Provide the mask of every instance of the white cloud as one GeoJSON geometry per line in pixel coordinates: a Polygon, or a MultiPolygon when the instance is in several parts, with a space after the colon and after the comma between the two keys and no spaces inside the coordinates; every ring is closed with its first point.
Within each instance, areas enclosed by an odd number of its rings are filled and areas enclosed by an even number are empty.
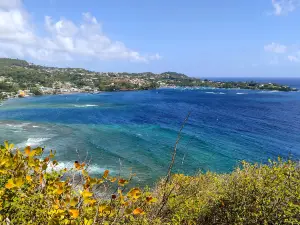
{"type": "Polygon", "coordinates": [[[287,47],[284,45],[283,45],[276,43],[272,42],[274,43],[269,44],[264,46],[264,50],[268,52],[279,53],[285,53],[287,51],[287,47]]]}
{"type": "Polygon", "coordinates": [[[22,3],[21,0],[1,0],[0,3],[0,8],[2,9],[6,9],[17,8],[21,7],[22,3]]]}
{"type": "Polygon", "coordinates": [[[300,61],[300,57],[295,56],[291,55],[288,56],[289,61],[299,63],[300,61]]]}
{"type": "Polygon", "coordinates": [[[157,53],[154,55],[152,55],[148,56],[150,60],[159,60],[163,57],[161,56],[157,53]]]}
{"type": "Polygon", "coordinates": [[[290,62],[299,63],[300,63],[300,51],[297,52],[293,54],[289,55],[288,54],[288,59],[290,62]]]}
{"type": "Polygon", "coordinates": [[[88,13],[83,13],[81,24],[76,24],[70,20],[63,18],[57,21],[53,20],[50,16],[45,16],[45,29],[47,32],[47,36],[38,36],[33,27],[35,26],[31,22],[29,14],[23,7],[21,0],[0,0],[0,51],[1,55],[13,57],[30,57],[42,61],[47,61],[70,60],[83,57],[104,60],[125,60],[141,62],[147,62],[151,60],[158,60],[162,57],[157,53],[152,55],[146,54],[142,54],[127,47],[122,42],[111,40],[108,36],[103,33],[102,26],[95,17],[88,13]]]}
{"type": "Polygon", "coordinates": [[[289,13],[294,11],[298,5],[298,0],[272,0],[272,5],[274,9],[273,14],[277,16],[284,15],[288,14],[289,13]]]}
{"type": "Polygon", "coordinates": [[[298,45],[290,45],[288,46],[272,42],[274,43],[269,44],[264,46],[264,50],[267,52],[269,52],[273,54],[269,55],[271,57],[269,63],[270,64],[274,65],[284,61],[289,61],[295,63],[300,63],[300,46],[298,45]]]}

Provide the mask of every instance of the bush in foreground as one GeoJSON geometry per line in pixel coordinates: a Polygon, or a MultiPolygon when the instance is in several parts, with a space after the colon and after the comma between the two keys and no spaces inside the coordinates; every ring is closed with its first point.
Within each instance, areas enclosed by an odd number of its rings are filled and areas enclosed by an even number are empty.
{"type": "Polygon", "coordinates": [[[150,191],[134,188],[128,189],[127,185],[132,178],[110,177],[108,169],[101,177],[95,178],[90,177],[87,171],[89,166],[81,162],[74,162],[74,169],[53,170],[58,163],[53,159],[54,155],[52,151],[46,157],[42,157],[44,152],[42,148],[31,149],[27,147],[23,150],[14,149],[13,145],[6,142],[0,148],[0,223],[5,224],[82,224],[86,225],[99,224],[250,224],[300,224],[300,170],[296,163],[289,161],[284,162],[279,159],[277,162],[271,162],[267,165],[252,165],[245,162],[231,174],[221,174],[209,173],[192,176],[187,176],[180,174],[173,175],[171,179],[163,179],[150,191]]]}

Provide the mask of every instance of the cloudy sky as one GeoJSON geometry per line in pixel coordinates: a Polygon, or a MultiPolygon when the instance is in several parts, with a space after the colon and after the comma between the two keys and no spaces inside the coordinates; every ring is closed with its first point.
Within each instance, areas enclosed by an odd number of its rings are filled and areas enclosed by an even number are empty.
{"type": "Polygon", "coordinates": [[[126,71],[130,72],[149,71],[155,72],[172,71],[182,72],[192,76],[210,76],[225,77],[240,76],[271,77],[280,76],[285,77],[300,76],[300,0],[228,0],[224,1],[216,0],[153,0],[149,1],[133,0],[112,0],[108,1],[92,0],[0,0],[0,57],[21,58],[38,64],[65,67],[82,67],[98,71],[126,71]]]}

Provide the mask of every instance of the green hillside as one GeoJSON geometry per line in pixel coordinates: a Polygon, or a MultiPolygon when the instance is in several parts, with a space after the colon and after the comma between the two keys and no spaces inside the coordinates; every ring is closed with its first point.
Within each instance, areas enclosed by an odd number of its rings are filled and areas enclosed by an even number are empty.
{"type": "Polygon", "coordinates": [[[30,64],[27,61],[23,60],[16,59],[4,58],[0,58],[0,68],[6,67],[17,66],[27,66],[30,64]]]}
{"type": "Polygon", "coordinates": [[[269,83],[264,84],[252,81],[248,82],[231,82],[204,80],[197,78],[193,78],[181,73],[173,72],[156,73],[148,72],[135,73],[121,72],[96,72],[78,68],[66,68],[48,67],[31,64],[23,60],[16,59],[0,58],[0,99],[7,98],[15,96],[18,90],[27,90],[27,95],[46,94],[51,94],[77,92],[119,91],[132,90],[144,90],[153,89],[161,87],[203,87],[226,88],[236,88],[256,90],[296,91],[297,89],[284,85],[269,83]]]}

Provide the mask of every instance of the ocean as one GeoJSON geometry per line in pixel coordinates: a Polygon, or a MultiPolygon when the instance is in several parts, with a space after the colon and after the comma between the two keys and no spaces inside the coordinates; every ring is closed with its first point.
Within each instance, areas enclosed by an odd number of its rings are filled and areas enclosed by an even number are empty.
{"type": "MultiPolygon", "coordinates": [[[[279,156],[286,158],[291,157],[296,160],[300,160],[300,92],[287,92],[215,89],[210,88],[194,89],[176,88],[178,89],[161,89],[145,91],[120,92],[91,94],[79,94],[33,97],[5,101],[0,108],[0,141],[9,140],[21,148],[27,145],[36,146],[45,146],[46,151],[53,149],[57,151],[56,157],[60,163],[59,168],[72,167],[75,160],[90,162],[89,172],[96,176],[102,173],[105,169],[109,169],[112,173],[127,176],[131,173],[135,173],[134,182],[144,185],[151,185],[166,173],[179,129],[190,110],[191,114],[182,133],[182,138],[178,146],[178,152],[173,172],[192,174],[200,172],[212,171],[220,173],[232,171],[243,160],[254,162],[265,163],[270,159],[275,159],[279,156]]],[[[271,79],[267,81],[281,83],[300,88],[300,79],[271,79]]]]}

